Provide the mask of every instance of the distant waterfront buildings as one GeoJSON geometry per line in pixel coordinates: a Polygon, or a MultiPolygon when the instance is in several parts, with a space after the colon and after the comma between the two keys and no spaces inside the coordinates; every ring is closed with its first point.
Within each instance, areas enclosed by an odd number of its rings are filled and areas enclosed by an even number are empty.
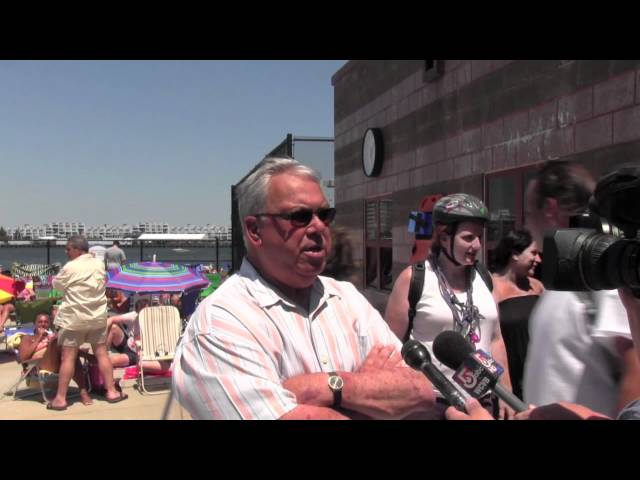
{"type": "Polygon", "coordinates": [[[201,225],[171,226],[167,223],[159,222],[140,222],[136,224],[128,224],[114,225],[106,224],[94,226],[87,226],[81,222],[54,222],[43,225],[31,225],[27,224],[5,229],[10,240],[33,240],[44,237],[55,237],[59,239],[65,239],[73,235],[86,235],[89,240],[103,240],[135,238],[144,233],[159,234],[206,234],[208,239],[213,239],[217,238],[221,241],[232,241],[232,231],[230,226],[222,226],[209,224],[201,225]]]}

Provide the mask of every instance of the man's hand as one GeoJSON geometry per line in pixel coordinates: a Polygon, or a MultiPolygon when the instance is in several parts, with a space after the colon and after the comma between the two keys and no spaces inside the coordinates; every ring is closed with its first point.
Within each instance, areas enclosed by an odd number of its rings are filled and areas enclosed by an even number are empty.
{"type": "MultiPolygon", "coordinates": [[[[423,374],[403,365],[395,368],[373,369],[351,373],[345,372],[343,377],[346,385],[343,390],[343,406],[348,409],[354,410],[376,419],[401,419],[412,413],[431,411],[435,402],[435,395],[433,387],[423,374]]],[[[393,365],[393,359],[388,363],[393,365]]]]}
{"type": "Polygon", "coordinates": [[[435,397],[432,385],[421,373],[407,367],[403,360],[400,352],[393,346],[374,346],[371,350],[358,370],[352,374],[345,373],[345,399],[347,403],[351,383],[356,380],[352,376],[358,377],[354,405],[350,408],[373,418],[403,418],[412,413],[428,411],[433,408],[435,397]]]}
{"type": "MultiPolygon", "coordinates": [[[[371,350],[358,370],[354,372],[338,372],[344,380],[344,387],[342,393],[342,408],[353,413],[352,418],[399,419],[416,412],[427,412],[434,408],[435,396],[432,385],[422,374],[406,366],[403,361],[400,353],[394,346],[375,346],[371,350]]],[[[333,398],[327,383],[327,373],[301,374],[283,381],[284,388],[294,393],[299,404],[326,407],[332,406],[333,398]]]]}
{"type": "Polygon", "coordinates": [[[400,352],[396,350],[394,346],[374,346],[369,353],[364,362],[358,370],[361,373],[371,372],[379,370],[389,370],[400,367],[403,367],[403,361],[400,352]]]}

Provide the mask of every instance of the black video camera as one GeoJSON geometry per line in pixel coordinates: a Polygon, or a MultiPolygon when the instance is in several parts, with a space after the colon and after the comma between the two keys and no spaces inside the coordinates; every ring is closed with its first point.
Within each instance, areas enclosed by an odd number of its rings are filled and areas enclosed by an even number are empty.
{"type": "Polygon", "coordinates": [[[624,287],[630,287],[636,296],[640,297],[640,242],[637,234],[640,227],[640,165],[622,167],[600,179],[590,200],[588,212],[572,217],[570,226],[575,228],[557,230],[546,235],[544,239],[543,283],[547,289],[567,291],[608,290],[624,287]]]}

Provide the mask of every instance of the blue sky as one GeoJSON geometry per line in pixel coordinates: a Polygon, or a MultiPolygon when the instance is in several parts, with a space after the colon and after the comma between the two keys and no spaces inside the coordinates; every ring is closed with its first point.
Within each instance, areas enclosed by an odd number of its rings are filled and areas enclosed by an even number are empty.
{"type": "Polygon", "coordinates": [[[330,78],[346,61],[248,61],[0,61],[0,199],[5,209],[0,215],[0,225],[7,227],[25,223],[38,224],[54,221],[81,221],[89,225],[108,223],[116,224],[143,221],[166,221],[173,225],[208,224],[230,225],[230,187],[289,133],[300,136],[333,137],[333,91],[330,78]]]}

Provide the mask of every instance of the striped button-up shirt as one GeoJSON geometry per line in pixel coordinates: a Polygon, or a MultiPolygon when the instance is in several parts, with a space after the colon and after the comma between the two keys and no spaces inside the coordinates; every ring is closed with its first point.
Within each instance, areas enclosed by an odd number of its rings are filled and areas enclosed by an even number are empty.
{"type": "Polygon", "coordinates": [[[173,369],[173,388],[178,401],[195,419],[277,419],[298,406],[295,395],[281,385],[288,378],[308,373],[357,370],[374,345],[395,345],[399,351],[401,344],[378,313],[351,283],[320,276],[312,287],[309,313],[294,305],[258,274],[251,264],[245,259],[238,274],[231,277],[199,306],[193,314],[177,351],[173,369]]]}

